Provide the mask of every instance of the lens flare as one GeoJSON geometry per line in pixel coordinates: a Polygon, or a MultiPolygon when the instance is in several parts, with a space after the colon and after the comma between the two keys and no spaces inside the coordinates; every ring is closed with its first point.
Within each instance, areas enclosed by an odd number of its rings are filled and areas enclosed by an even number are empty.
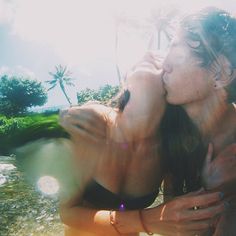
{"type": "Polygon", "coordinates": [[[38,189],[43,193],[48,195],[52,195],[58,193],[59,189],[59,185],[58,181],[53,177],[51,176],[44,176],[42,177],[38,180],[37,185],[38,189]]]}

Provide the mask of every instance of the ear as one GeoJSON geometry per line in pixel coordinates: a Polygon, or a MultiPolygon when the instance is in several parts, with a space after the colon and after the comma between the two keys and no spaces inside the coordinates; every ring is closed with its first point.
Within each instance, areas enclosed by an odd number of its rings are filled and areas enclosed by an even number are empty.
{"type": "Polygon", "coordinates": [[[214,74],[215,85],[215,89],[218,89],[223,88],[229,85],[232,80],[234,72],[234,71],[229,60],[224,55],[220,55],[216,58],[218,59],[213,63],[214,68],[216,68],[214,74]]]}

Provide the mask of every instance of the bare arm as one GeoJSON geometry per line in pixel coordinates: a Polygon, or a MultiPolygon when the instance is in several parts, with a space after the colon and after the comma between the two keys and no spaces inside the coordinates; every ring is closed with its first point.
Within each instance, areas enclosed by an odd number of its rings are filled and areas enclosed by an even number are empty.
{"type": "Polygon", "coordinates": [[[225,200],[227,203],[227,210],[219,219],[215,226],[216,228],[214,236],[229,235],[234,235],[236,228],[235,222],[236,220],[236,176],[235,172],[236,164],[236,160],[235,156],[236,152],[236,144],[232,144],[228,146],[221,152],[217,155],[215,159],[212,160],[213,150],[213,146],[211,143],[209,146],[205,164],[202,175],[203,179],[204,187],[212,192],[216,189],[224,192],[225,196],[225,200]]]}
{"type": "MultiPolygon", "coordinates": [[[[60,214],[62,222],[67,225],[73,228],[87,232],[93,233],[96,235],[117,235],[117,233],[113,226],[110,223],[110,211],[101,209],[99,210],[91,208],[80,206],[69,206],[61,203],[60,210],[60,214]]],[[[127,211],[123,212],[115,212],[115,219],[117,223],[119,231],[123,233],[128,233],[141,232],[142,228],[140,224],[139,216],[137,211],[127,211]]]]}
{"type": "Polygon", "coordinates": [[[235,173],[236,165],[236,157],[235,159],[236,151],[236,143],[235,143],[228,146],[213,159],[212,160],[213,152],[213,145],[209,144],[208,152],[206,158],[205,164],[203,170],[202,176],[204,187],[208,190],[217,190],[222,191],[226,194],[224,195],[229,195],[236,194],[236,187],[235,189],[236,181],[236,171],[235,173]]]}
{"type": "MultiPolygon", "coordinates": [[[[211,220],[210,219],[224,210],[224,205],[220,202],[220,197],[219,193],[214,193],[198,195],[200,193],[191,193],[191,194],[181,197],[175,199],[157,207],[143,210],[144,221],[147,228],[154,233],[173,236],[178,232],[179,235],[190,236],[200,232],[205,232],[209,227],[211,220]],[[194,212],[193,207],[196,205],[201,206],[206,206],[194,212]],[[213,206],[205,208],[209,205],[213,206]]],[[[68,226],[96,234],[107,235],[117,235],[117,234],[114,228],[110,223],[110,211],[106,210],[99,210],[87,207],[79,206],[75,206],[76,201],[72,199],[66,203],[62,203],[60,206],[60,212],[62,221],[68,226]]],[[[132,210],[134,211],[115,212],[116,228],[123,234],[143,232],[144,230],[140,220],[138,210],[132,210]]]]}

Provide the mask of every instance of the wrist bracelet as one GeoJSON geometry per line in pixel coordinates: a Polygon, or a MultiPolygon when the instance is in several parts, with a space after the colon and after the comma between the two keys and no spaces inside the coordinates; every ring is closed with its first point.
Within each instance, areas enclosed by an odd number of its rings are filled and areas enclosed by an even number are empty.
{"type": "Polygon", "coordinates": [[[139,215],[140,221],[144,230],[144,232],[148,234],[149,235],[153,235],[153,233],[147,229],[146,225],[145,225],[143,217],[142,210],[137,211],[139,212],[139,215]]]}
{"type": "Polygon", "coordinates": [[[118,234],[119,235],[121,235],[120,231],[117,229],[116,225],[117,223],[114,217],[113,216],[113,212],[116,212],[112,210],[111,209],[109,213],[110,219],[110,223],[111,225],[115,230],[118,234]]]}

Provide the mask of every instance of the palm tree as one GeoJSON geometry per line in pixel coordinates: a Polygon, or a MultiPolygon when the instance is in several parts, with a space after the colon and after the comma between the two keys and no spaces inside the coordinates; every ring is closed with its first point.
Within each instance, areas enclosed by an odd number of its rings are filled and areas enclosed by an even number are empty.
{"type": "Polygon", "coordinates": [[[118,63],[118,34],[119,22],[116,22],[115,25],[115,59],[116,69],[118,77],[119,84],[121,85],[122,78],[118,63]]]}
{"type": "Polygon", "coordinates": [[[157,34],[157,49],[160,50],[161,48],[161,34],[164,34],[166,37],[168,41],[170,41],[173,35],[172,35],[175,29],[175,26],[179,12],[175,9],[170,9],[160,8],[153,11],[152,10],[151,16],[149,20],[150,23],[154,25],[155,31],[155,32],[152,36],[151,40],[150,41],[150,45],[153,43],[155,36],[154,34],[157,34]]]}
{"type": "Polygon", "coordinates": [[[46,83],[47,83],[51,86],[48,90],[48,91],[54,88],[59,84],[60,87],[69,104],[72,105],[71,101],[67,94],[65,90],[65,85],[68,86],[76,86],[70,81],[74,80],[70,77],[72,73],[67,69],[67,66],[57,65],[59,66],[55,66],[55,72],[50,72],[48,73],[52,76],[52,80],[46,81],[46,83]]]}
{"type": "Polygon", "coordinates": [[[115,24],[115,57],[116,69],[118,77],[119,82],[120,86],[122,83],[122,79],[126,78],[125,77],[125,75],[120,71],[119,64],[118,56],[119,46],[119,33],[130,33],[130,31],[138,31],[142,28],[147,27],[151,24],[147,25],[147,24],[144,25],[142,21],[139,20],[139,18],[132,17],[128,16],[125,12],[120,12],[120,13],[116,15],[114,20],[115,24]]]}
{"type": "Polygon", "coordinates": [[[123,84],[122,83],[122,74],[119,67],[118,57],[119,43],[119,33],[120,25],[126,21],[126,17],[124,13],[123,12],[115,16],[114,22],[115,24],[115,59],[116,69],[118,77],[119,85],[123,84]]]}

